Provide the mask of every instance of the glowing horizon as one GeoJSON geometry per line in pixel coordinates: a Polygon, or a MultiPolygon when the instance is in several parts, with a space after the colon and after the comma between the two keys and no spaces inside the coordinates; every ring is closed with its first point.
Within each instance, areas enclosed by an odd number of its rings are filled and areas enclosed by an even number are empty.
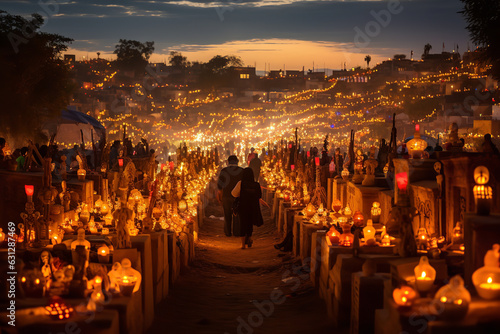
{"type": "MultiPolygon", "coordinates": [[[[342,69],[345,61],[347,69],[358,66],[366,67],[365,57],[368,53],[371,57],[370,68],[384,60],[391,58],[393,54],[400,53],[401,50],[393,49],[383,49],[385,54],[377,54],[366,50],[353,47],[346,43],[339,43],[323,41],[309,41],[272,38],[274,39],[258,39],[231,41],[220,44],[197,45],[193,44],[185,44],[179,45],[153,53],[148,61],[155,63],[168,62],[169,51],[178,51],[191,62],[195,61],[206,62],[216,55],[235,55],[240,57],[246,66],[255,66],[258,71],[273,69],[289,69],[300,70],[303,66],[305,70],[313,68],[313,62],[315,69],[342,69]]],[[[72,48],[70,48],[63,54],[75,54],[78,60],[98,58],[95,51],[89,52],[72,48]]],[[[115,54],[108,52],[101,52],[100,57],[106,59],[116,59],[115,54]]]]}

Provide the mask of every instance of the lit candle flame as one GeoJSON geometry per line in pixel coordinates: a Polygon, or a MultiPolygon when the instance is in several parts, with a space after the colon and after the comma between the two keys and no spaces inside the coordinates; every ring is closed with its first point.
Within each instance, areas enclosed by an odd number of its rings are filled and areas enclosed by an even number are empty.
{"type": "Polygon", "coordinates": [[[487,282],[489,284],[491,284],[493,280],[492,281],[492,277],[488,277],[487,282]]]}
{"type": "Polygon", "coordinates": [[[425,278],[426,277],[426,273],[424,270],[421,275],[422,278],[425,278]]]}

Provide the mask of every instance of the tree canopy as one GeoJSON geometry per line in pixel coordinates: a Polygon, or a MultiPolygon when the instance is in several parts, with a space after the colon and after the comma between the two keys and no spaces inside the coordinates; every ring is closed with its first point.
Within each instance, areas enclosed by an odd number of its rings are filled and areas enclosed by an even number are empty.
{"type": "Polygon", "coordinates": [[[492,66],[492,73],[495,78],[500,79],[500,2],[497,0],[461,0],[464,4],[464,9],[460,13],[466,18],[467,25],[472,41],[484,50],[485,58],[484,60],[490,62],[492,66]]]}
{"type": "Polygon", "coordinates": [[[229,55],[224,56],[216,55],[207,62],[203,64],[203,67],[200,80],[203,86],[214,89],[214,90],[225,85],[229,84],[229,78],[228,74],[231,67],[243,66],[243,62],[240,57],[229,55]]]}
{"type": "Polygon", "coordinates": [[[116,64],[118,69],[129,71],[133,71],[137,74],[141,74],[144,73],[150,57],[154,51],[154,42],[148,42],[142,43],[136,40],[132,40],[120,39],[118,44],[115,47],[114,54],[118,55],[117,56],[116,64]]]}
{"type": "Polygon", "coordinates": [[[191,64],[187,61],[187,57],[183,56],[182,53],[174,51],[171,51],[169,57],[169,62],[171,66],[178,68],[185,68],[189,66],[191,64]]]}
{"type": "Polygon", "coordinates": [[[2,80],[0,80],[0,98],[2,102],[0,116],[1,131],[5,131],[7,135],[17,134],[15,139],[24,140],[33,137],[46,119],[58,115],[62,109],[67,106],[76,87],[73,83],[70,70],[60,58],[60,53],[65,50],[72,39],[55,34],[41,32],[40,28],[44,21],[40,14],[33,14],[30,19],[0,11],[0,68],[2,68],[2,80]]]}

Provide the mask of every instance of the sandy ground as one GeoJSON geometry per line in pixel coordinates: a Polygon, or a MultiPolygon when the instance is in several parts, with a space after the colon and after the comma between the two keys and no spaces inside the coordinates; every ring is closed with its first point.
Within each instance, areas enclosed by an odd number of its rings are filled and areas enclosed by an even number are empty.
{"type": "MultiPolygon", "coordinates": [[[[199,241],[196,247],[196,259],[189,269],[185,271],[171,288],[168,298],[155,308],[155,322],[147,333],[237,333],[254,334],[265,333],[337,333],[327,317],[325,305],[311,285],[308,272],[301,267],[300,262],[285,253],[276,250],[273,245],[279,242],[274,225],[269,218],[269,210],[263,209],[265,224],[261,227],[254,229],[254,243],[252,248],[240,249],[241,243],[240,238],[228,238],[223,234],[223,220],[206,218],[200,232],[199,241]]],[[[206,210],[206,216],[223,217],[222,208],[213,202],[206,210]]]]}

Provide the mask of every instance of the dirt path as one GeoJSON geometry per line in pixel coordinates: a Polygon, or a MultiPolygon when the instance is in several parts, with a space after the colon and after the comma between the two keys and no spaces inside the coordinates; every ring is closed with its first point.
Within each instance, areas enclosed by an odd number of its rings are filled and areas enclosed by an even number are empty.
{"type": "MultiPolygon", "coordinates": [[[[269,220],[269,210],[264,210],[265,225],[254,230],[254,243],[251,249],[240,250],[240,239],[225,237],[223,231],[223,220],[206,218],[200,232],[199,242],[196,248],[196,259],[189,270],[183,273],[179,279],[170,290],[169,297],[156,307],[155,321],[148,333],[239,333],[271,333],[275,334],[290,333],[336,333],[327,317],[324,304],[310,283],[308,273],[301,272],[299,262],[291,258],[289,254],[277,251],[272,245],[279,242],[273,223],[269,220]]],[[[207,216],[223,217],[222,208],[214,204],[207,208],[207,216]]]]}

